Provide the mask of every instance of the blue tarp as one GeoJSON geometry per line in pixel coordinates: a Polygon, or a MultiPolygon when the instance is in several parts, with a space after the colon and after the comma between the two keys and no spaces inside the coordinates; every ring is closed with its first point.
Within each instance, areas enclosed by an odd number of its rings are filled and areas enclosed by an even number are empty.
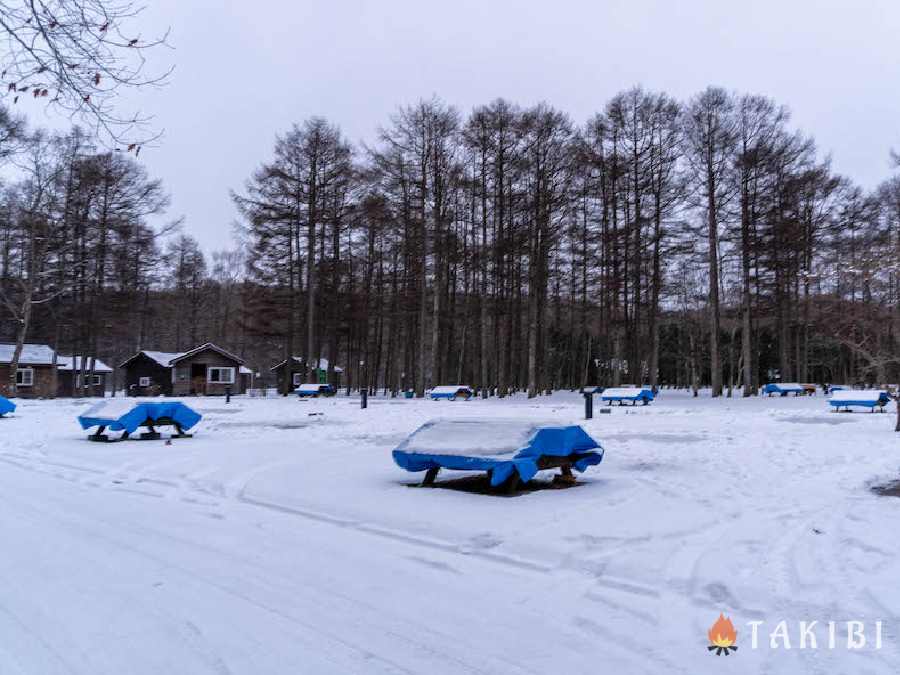
{"type": "Polygon", "coordinates": [[[0,416],[10,413],[15,411],[16,405],[5,397],[0,396],[0,416]]]}
{"type": "Polygon", "coordinates": [[[865,407],[873,409],[877,406],[882,407],[886,405],[890,402],[890,396],[884,391],[877,392],[872,392],[867,396],[868,392],[848,390],[841,390],[842,394],[829,400],[829,404],[836,408],[865,407]]]}
{"type": "Polygon", "coordinates": [[[458,397],[468,399],[472,398],[474,392],[470,387],[462,385],[443,385],[434,387],[429,393],[429,397],[433,400],[454,400],[458,397]]]}
{"type": "Polygon", "coordinates": [[[126,431],[131,434],[148,419],[153,422],[166,417],[180,425],[183,430],[190,429],[202,419],[201,415],[183,403],[178,401],[164,402],[148,402],[104,401],[94,406],[77,418],[83,429],[88,429],[95,426],[105,426],[112,431],[126,431]]]}
{"type": "Polygon", "coordinates": [[[636,403],[641,402],[645,405],[654,400],[654,395],[651,389],[647,388],[626,388],[609,388],[603,391],[601,395],[601,400],[609,402],[620,402],[627,401],[636,403]]]}
{"type": "Polygon", "coordinates": [[[763,393],[768,395],[777,394],[784,396],[790,393],[798,394],[805,393],[805,389],[798,384],[792,383],[769,383],[764,386],[763,393]]]}
{"type": "Polygon", "coordinates": [[[516,471],[523,482],[530,480],[538,471],[538,461],[542,456],[559,457],[583,455],[571,465],[580,472],[603,461],[603,448],[579,426],[543,426],[524,421],[460,420],[436,420],[424,424],[393,451],[393,458],[399,466],[411,472],[424,471],[435,468],[476,471],[491,471],[491,485],[497,486],[503,483],[516,471]]]}
{"type": "Polygon", "coordinates": [[[336,391],[332,384],[300,384],[294,391],[299,398],[310,397],[327,396],[334,395],[336,391]]]}

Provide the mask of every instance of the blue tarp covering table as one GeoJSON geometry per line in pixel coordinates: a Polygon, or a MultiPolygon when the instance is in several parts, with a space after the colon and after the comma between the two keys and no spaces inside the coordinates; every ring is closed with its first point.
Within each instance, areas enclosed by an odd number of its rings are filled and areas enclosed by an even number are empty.
{"type": "Polygon", "coordinates": [[[781,396],[786,396],[790,393],[792,393],[796,396],[805,394],[806,390],[800,383],[769,383],[764,386],[763,393],[770,396],[774,394],[777,394],[781,396]]]}
{"type": "Polygon", "coordinates": [[[309,383],[300,385],[293,391],[301,398],[315,398],[321,396],[333,396],[336,392],[335,388],[330,384],[325,384],[309,383]]]}
{"type": "Polygon", "coordinates": [[[15,412],[16,406],[13,402],[6,398],[0,395],[0,417],[8,413],[15,412]]]}
{"type": "Polygon", "coordinates": [[[202,419],[201,415],[180,401],[152,402],[120,401],[104,401],[94,406],[78,417],[79,424],[86,430],[96,426],[100,428],[96,435],[99,437],[105,429],[124,432],[123,437],[127,437],[142,426],[152,427],[157,424],[162,425],[169,424],[177,427],[180,434],[194,426],[202,419]]]}
{"type": "Polygon", "coordinates": [[[890,401],[890,397],[886,391],[880,390],[840,390],[835,392],[829,401],[829,405],[838,410],[844,409],[849,411],[849,407],[864,407],[873,410],[878,407],[882,410],[890,401]]]}
{"type": "Polygon", "coordinates": [[[393,458],[399,466],[411,472],[428,471],[433,479],[439,469],[444,468],[457,470],[490,472],[490,484],[495,487],[516,476],[525,483],[541,469],[568,466],[582,472],[590,466],[599,464],[603,457],[603,448],[578,425],[564,426],[545,425],[524,420],[476,420],[454,419],[430,421],[419,428],[393,451],[393,458]]]}
{"type": "Polygon", "coordinates": [[[433,400],[459,400],[457,399],[469,400],[474,395],[474,391],[469,386],[463,385],[442,385],[433,387],[429,393],[429,397],[433,400]]]}
{"type": "Polygon", "coordinates": [[[617,402],[621,405],[627,402],[631,402],[634,406],[639,402],[646,405],[655,399],[652,390],[648,388],[627,387],[605,389],[601,395],[601,400],[606,401],[611,405],[612,402],[617,402]]]}

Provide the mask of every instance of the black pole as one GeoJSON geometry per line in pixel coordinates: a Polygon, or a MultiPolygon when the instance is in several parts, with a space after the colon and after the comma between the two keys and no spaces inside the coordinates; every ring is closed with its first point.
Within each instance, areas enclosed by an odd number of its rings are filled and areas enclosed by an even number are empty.
{"type": "Polygon", "coordinates": [[[368,394],[367,387],[363,387],[361,390],[361,409],[367,409],[367,400],[368,394]]]}
{"type": "Polygon", "coordinates": [[[231,389],[230,387],[226,387],[225,391],[226,401],[225,399],[226,404],[230,403],[231,389]]]}
{"type": "Polygon", "coordinates": [[[589,392],[584,392],[585,406],[585,419],[592,419],[593,415],[593,394],[589,392]]]}

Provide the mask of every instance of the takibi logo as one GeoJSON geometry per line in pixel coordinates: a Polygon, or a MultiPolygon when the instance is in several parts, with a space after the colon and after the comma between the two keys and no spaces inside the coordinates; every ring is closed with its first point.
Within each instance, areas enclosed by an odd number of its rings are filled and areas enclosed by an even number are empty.
{"type": "Polygon", "coordinates": [[[737,638],[737,633],[731,620],[720,613],[719,617],[709,630],[707,634],[709,639],[710,645],[707,647],[710,652],[715,651],[716,655],[729,655],[731,651],[737,651],[738,648],[735,643],[737,638]]]}
{"type": "MultiPolygon", "coordinates": [[[[748,621],[746,625],[750,636],[749,649],[754,650],[765,648],[772,650],[842,649],[853,650],[869,649],[880,650],[883,644],[883,622],[879,620],[867,624],[864,620],[827,621],[817,620],[801,620],[794,622],[782,619],[776,622],[768,634],[768,640],[765,639],[765,621],[759,620],[748,621]],[[796,633],[790,629],[796,623],[796,633]]],[[[707,649],[717,655],[728,655],[739,648],[736,646],[737,632],[731,619],[721,614],[707,632],[709,643],[707,649]]]]}

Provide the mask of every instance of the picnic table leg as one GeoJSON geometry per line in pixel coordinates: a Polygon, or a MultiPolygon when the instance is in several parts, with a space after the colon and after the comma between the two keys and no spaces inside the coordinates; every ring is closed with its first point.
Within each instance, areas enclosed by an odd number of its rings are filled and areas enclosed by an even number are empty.
{"type": "Polygon", "coordinates": [[[517,489],[519,487],[520,479],[518,472],[514,470],[502,487],[504,492],[507,494],[513,494],[517,489]]]}
{"type": "Polygon", "coordinates": [[[149,419],[144,425],[148,428],[148,432],[143,432],[139,435],[141,440],[156,440],[160,438],[160,434],[156,430],[154,424],[149,419]]]}
{"type": "Polygon", "coordinates": [[[440,467],[432,467],[427,470],[424,478],[421,485],[423,486],[433,486],[437,476],[440,470],[440,467]]]}
{"type": "Polygon", "coordinates": [[[577,480],[572,470],[571,465],[567,464],[560,465],[560,473],[553,477],[553,484],[564,486],[574,485],[577,480]]]}
{"type": "Polygon", "coordinates": [[[105,425],[100,425],[94,434],[89,435],[88,439],[92,441],[97,441],[100,442],[109,440],[104,434],[106,427],[105,425]]]}
{"type": "Polygon", "coordinates": [[[173,421],[173,425],[175,428],[177,433],[172,435],[173,438],[191,438],[193,434],[186,433],[178,422],[173,421]]]}

